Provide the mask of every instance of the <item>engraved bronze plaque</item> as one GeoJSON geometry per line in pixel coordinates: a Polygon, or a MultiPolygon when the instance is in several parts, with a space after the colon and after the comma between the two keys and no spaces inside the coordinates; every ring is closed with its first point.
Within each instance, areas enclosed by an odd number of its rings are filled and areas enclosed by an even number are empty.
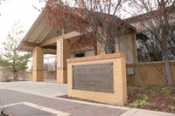
{"type": "Polygon", "coordinates": [[[111,63],[94,64],[92,64],[76,65],[72,67],[73,71],[73,89],[82,90],[92,91],[99,92],[107,92],[112,93],[114,89],[113,88],[113,63],[109,62],[111,63]]]}

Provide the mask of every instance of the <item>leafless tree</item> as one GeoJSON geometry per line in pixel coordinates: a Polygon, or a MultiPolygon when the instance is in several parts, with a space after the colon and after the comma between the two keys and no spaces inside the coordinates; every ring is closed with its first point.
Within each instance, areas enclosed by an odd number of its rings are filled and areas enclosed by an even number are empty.
{"type": "MultiPolygon", "coordinates": [[[[161,56],[163,61],[165,61],[165,78],[168,84],[171,85],[172,83],[172,74],[169,62],[168,61],[170,57],[172,48],[168,47],[170,46],[170,40],[171,42],[173,36],[173,31],[172,20],[173,22],[175,17],[174,17],[171,12],[175,9],[174,4],[175,6],[175,0],[129,0],[129,1],[132,6],[132,8],[136,8],[137,10],[137,12],[144,12],[146,13],[144,17],[145,19],[140,22],[141,25],[139,26],[143,26],[144,31],[146,31],[152,34],[158,43],[156,44],[160,43],[161,56]]],[[[140,18],[142,18],[141,16],[140,18]]]]}
{"type": "Polygon", "coordinates": [[[117,17],[122,6],[122,3],[124,3],[124,0],[70,0],[48,0],[47,4],[46,5],[45,11],[50,22],[52,26],[53,26],[59,30],[62,30],[66,28],[66,27],[73,28],[82,32],[82,33],[86,33],[91,32],[92,36],[95,36],[96,40],[101,44],[106,52],[113,52],[115,51],[114,47],[116,40],[116,35],[122,34],[121,33],[126,30],[124,30],[123,26],[127,26],[126,23],[122,22],[121,19],[117,18],[117,17]]]}

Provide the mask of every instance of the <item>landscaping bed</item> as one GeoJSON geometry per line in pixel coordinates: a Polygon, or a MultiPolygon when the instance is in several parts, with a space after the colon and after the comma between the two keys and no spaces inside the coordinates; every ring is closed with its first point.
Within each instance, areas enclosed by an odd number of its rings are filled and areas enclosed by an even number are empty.
{"type": "MultiPolygon", "coordinates": [[[[173,113],[175,113],[175,86],[173,87],[163,87],[157,86],[145,87],[132,86],[128,87],[128,105],[127,103],[126,107],[138,108],[150,110],[157,111],[173,113]]],[[[77,98],[69,97],[66,95],[64,96],[57,96],[59,97],[69,99],[79,100],[84,101],[96,103],[100,103],[101,102],[97,102],[83,99],[77,98]]]]}
{"type": "Polygon", "coordinates": [[[175,87],[158,87],[153,86],[151,87],[128,87],[128,100],[129,104],[127,106],[136,108],[140,108],[152,110],[157,111],[168,112],[175,113],[175,87]]]}

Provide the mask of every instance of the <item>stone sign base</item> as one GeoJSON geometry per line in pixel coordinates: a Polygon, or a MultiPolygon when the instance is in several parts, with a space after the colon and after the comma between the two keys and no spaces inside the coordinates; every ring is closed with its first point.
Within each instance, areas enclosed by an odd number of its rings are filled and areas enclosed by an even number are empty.
{"type": "Polygon", "coordinates": [[[81,58],[69,59],[68,62],[68,96],[77,98],[89,100],[99,102],[111,104],[123,105],[127,103],[127,94],[126,73],[126,67],[125,58],[123,54],[119,53],[115,54],[111,54],[95,56],[81,58]]]}

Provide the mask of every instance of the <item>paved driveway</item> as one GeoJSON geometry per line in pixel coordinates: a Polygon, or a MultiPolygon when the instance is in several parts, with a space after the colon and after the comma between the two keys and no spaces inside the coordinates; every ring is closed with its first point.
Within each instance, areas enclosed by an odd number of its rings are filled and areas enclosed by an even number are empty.
{"type": "Polygon", "coordinates": [[[113,106],[100,104],[86,102],[82,102],[74,100],[70,100],[62,98],[56,98],[55,96],[65,95],[67,93],[67,89],[66,85],[59,85],[55,83],[45,83],[41,82],[37,83],[33,82],[12,82],[8,83],[0,83],[0,106],[5,105],[22,102],[26,102],[35,104],[55,110],[70,114],[69,116],[175,116],[175,114],[156,112],[145,110],[129,108],[113,106]]]}
{"type": "Polygon", "coordinates": [[[65,100],[60,99],[56,99],[45,97],[24,93],[8,90],[0,90],[0,105],[4,105],[17,103],[22,102],[27,102],[35,104],[46,107],[51,108],[55,110],[61,111],[61,112],[70,114],[70,116],[119,116],[125,112],[128,111],[123,109],[117,108],[112,108],[99,106],[86,104],[81,103],[77,103],[65,100]]]}
{"type": "Polygon", "coordinates": [[[23,81],[19,82],[0,82],[0,89],[5,89],[14,90],[22,92],[36,94],[36,95],[51,96],[49,97],[59,96],[66,95],[67,91],[67,85],[59,85],[55,83],[39,82],[23,81]]]}

